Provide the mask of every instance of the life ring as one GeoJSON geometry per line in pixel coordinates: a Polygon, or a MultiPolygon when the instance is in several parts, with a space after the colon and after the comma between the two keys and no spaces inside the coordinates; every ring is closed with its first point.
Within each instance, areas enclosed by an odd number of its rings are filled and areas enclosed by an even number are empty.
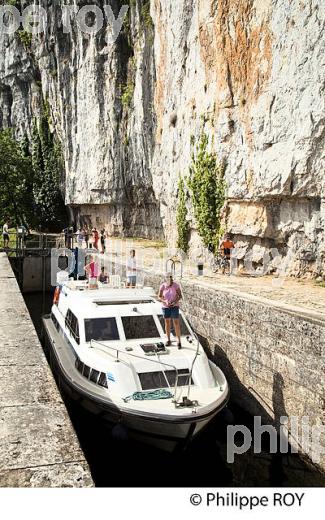
{"type": "Polygon", "coordinates": [[[53,300],[53,304],[56,304],[57,305],[59,300],[60,292],[60,288],[57,286],[55,290],[53,300]]]}

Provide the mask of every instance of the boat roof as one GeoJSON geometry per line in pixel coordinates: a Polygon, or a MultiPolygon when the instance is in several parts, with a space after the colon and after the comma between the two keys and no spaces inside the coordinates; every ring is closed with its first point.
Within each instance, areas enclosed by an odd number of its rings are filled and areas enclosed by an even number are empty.
{"type": "Polygon", "coordinates": [[[89,289],[85,283],[81,282],[69,282],[63,286],[61,291],[65,298],[60,298],[59,306],[68,308],[79,317],[103,317],[123,315],[128,314],[156,314],[160,312],[161,305],[156,299],[156,295],[154,289],[150,287],[134,288],[136,289],[105,286],[105,284],[99,284],[99,289],[89,289]]]}

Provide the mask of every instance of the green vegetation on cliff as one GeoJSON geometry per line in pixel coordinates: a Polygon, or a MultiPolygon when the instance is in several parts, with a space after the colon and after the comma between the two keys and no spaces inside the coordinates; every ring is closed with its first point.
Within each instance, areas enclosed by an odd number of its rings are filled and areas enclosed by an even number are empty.
{"type": "Polygon", "coordinates": [[[202,132],[196,151],[192,155],[192,163],[190,167],[190,175],[188,181],[198,232],[203,241],[205,247],[211,246],[214,251],[217,249],[221,231],[221,210],[225,201],[225,196],[226,184],[224,178],[224,167],[218,161],[216,154],[207,150],[208,144],[208,136],[202,132]]]}
{"type": "Polygon", "coordinates": [[[11,224],[19,225],[21,223],[29,227],[41,226],[45,230],[60,230],[67,220],[65,207],[60,188],[60,181],[63,169],[62,162],[62,153],[50,130],[45,110],[43,109],[42,115],[39,121],[34,121],[32,132],[32,140],[30,144],[26,134],[19,143],[14,138],[13,131],[9,129],[0,131],[0,154],[1,158],[0,169],[0,221],[10,220],[11,224]]]}
{"type": "Polygon", "coordinates": [[[22,147],[14,138],[10,129],[0,131],[0,155],[1,159],[0,164],[0,221],[9,220],[11,224],[18,225],[22,223],[27,224],[35,224],[34,215],[33,198],[31,192],[31,188],[33,180],[33,171],[31,159],[24,147],[26,143],[25,140],[22,147]]]}
{"type": "Polygon", "coordinates": [[[49,117],[47,108],[45,104],[39,121],[34,120],[32,132],[32,162],[34,173],[33,192],[38,218],[44,228],[52,229],[63,226],[66,221],[66,212],[60,188],[60,180],[62,176],[63,166],[62,154],[61,149],[50,130],[48,118],[49,117]]]}
{"type": "Polygon", "coordinates": [[[178,186],[178,203],[176,219],[178,236],[177,241],[177,247],[186,253],[188,252],[189,244],[189,234],[190,230],[189,227],[189,223],[187,220],[186,195],[184,183],[183,179],[180,176],[178,186]]]}

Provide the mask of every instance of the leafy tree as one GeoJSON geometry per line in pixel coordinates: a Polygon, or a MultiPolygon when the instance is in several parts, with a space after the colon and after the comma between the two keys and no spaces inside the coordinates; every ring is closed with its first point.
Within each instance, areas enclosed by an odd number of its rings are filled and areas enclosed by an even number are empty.
{"type": "Polygon", "coordinates": [[[25,134],[20,142],[16,141],[11,130],[0,131],[0,220],[9,220],[16,225],[23,223],[26,227],[33,227],[41,225],[43,229],[53,231],[61,229],[67,223],[67,216],[60,188],[60,181],[63,169],[61,149],[55,141],[48,122],[47,112],[44,108],[39,122],[34,121],[32,129],[32,139],[30,144],[25,134]]]}
{"type": "Polygon", "coordinates": [[[195,219],[196,219],[198,231],[206,248],[211,245],[214,251],[217,249],[218,243],[220,236],[221,223],[220,214],[225,201],[225,196],[226,184],[224,178],[224,168],[218,161],[216,154],[208,152],[207,148],[208,144],[208,136],[203,133],[197,146],[196,152],[192,156],[192,163],[190,167],[190,175],[188,183],[191,193],[195,219]]]}
{"type": "Polygon", "coordinates": [[[22,223],[26,226],[32,223],[34,219],[34,215],[33,200],[30,187],[33,181],[33,171],[31,159],[25,152],[20,145],[14,138],[10,129],[0,131],[0,155],[1,159],[0,164],[0,218],[2,222],[7,219],[13,224],[18,225],[22,223]]]}
{"type": "Polygon", "coordinates": [[[63,168],[62,159],[62,155],[60,147],[55,141],[49,127],[47,111],[44,108],[38,125],[34,120],[32,132],[32,161],[34,172],[34,176],[33,191],[37,214],[40,222],[43,228],[51,230],[62,229],[67,220],[66,210],[60,189],[60,181],[63,168]]]}

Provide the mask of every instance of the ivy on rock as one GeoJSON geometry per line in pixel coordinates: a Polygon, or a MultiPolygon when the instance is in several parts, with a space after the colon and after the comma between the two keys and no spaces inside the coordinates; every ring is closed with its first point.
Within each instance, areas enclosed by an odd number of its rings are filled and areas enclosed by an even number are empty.
{"type": "Polygon", "coordinates": [[[187,218],[186,195],[184,181],[180,176],[178,184],[178,202],[177,213],[176,217],[178,237],[177,242],[177,247],[187,254],[189,245],[189,235],[190,231],[189,227],[189,223],[187,218]]]}

